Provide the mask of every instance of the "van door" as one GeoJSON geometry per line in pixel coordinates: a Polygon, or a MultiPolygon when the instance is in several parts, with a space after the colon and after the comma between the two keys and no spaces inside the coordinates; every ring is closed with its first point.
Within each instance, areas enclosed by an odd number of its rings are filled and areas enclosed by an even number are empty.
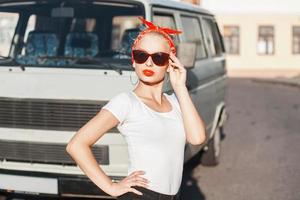
{"type": "MultiPolygon", "coordinates": [[[[188,69],[187,76],[187,86],[189,90],[190,95],[198,111],[201,115],[208,126],[209,129],[211,123],[213,119],[212,109],[214,109],[214,105],[210,103],[212,103],[212,97],[215,93],[214,89],[206,86],[213,71],[209,68],[206,62],[208,54],[207,53],[204,44],[203,36],[200,24],[200,20],[196,17],[198,16],[185,13],[174,10],[164,8],[152,7],[152,20],[154,24],[165,27],[169,27],[173,29],[183,30],[183,34],[175,35],[174,34],[173,39],[176,46],[180,41],[192,42],[196,42],[197,46],[197,53],[195,67],[196,68],[188,69]],[[192,30],[190,31],[184,31],[186,30],[192,30]]],[[[165,87],[166,91],[172,90],[171,84],[166,84],[165,87]]]]}
{"type": "MultiPolygon", "coordinates": [[[[210,65],[209,55],[205,47],[203,33],[201,28],[200,19],[198,15],[186,12],[175,10],[159,8],[154,7],[152,12],[153,16],[152,22],[160,26],[169,27],[173,29],[183,30],[183,34],[175,35],[173,39],[174,39],[175,45],[182,41],[185,42],[195,42],[197,46],[197,51],[196,56],[195,67],[187,70],[187,80],[186,84],[188,88],[191,98],[196,108],[205,122],[207,126],[207,134],[209,134],[211,130],[212,124],[214,118],[215,108],[215,88],[213,84],[213,70],[210,65]]],[[[200,150],[201,146],[194,146],[189,148],[189,155],[184,159],[186,160],[196,153],[200,150]]],[[[172,89],[170,83],[165,85],[167,91],[172,89]]]]}
{"type": "MultiPolygon", "coordinates": [[[[166,9],[164,8],[152,7],[152,19],[151,21],[155,24],[162,27],[168,27],[172,29],[180,29],[178,28],[180,27],[176,26],[175,15],[174,10],[166,9]]],[[[171,85],[169,81],[169,83],[165,81],[163,87],[163,91],[167,93],[171,93],[173,90],[172,86],[171,85]]],[[[174,42],[175,46],[178,45],[179,41],[179,36],[177,35],[170,35],[174,42]]]]}
{"type": "Polygon", "coordinates": [[[214,100],[215,108],[219,107],[218,106],[222,107],[224,102],[226,86],[227,77],[225,65],[226,65],[225,60],[225,50],[222,38],[218,28],[217,23],[213,17],[209,17],[205,16],[203,17],[202,18],[202,25],[204,32],[205,43],[207,47],[209,55],[210,61],[209,66],[212,71],[213,71],[213,84],[215,88],[216,92],[214,100]]]}
{"type": "MultiPolygon", "coordinates": [[[[188,42],[192,42],[196,43],[196,59],[194,68],[188,70],[187,79],[187,85],[189,89],[189,92],[194,103],[196,108],[203,119],[206,125],[207,130],[206,132],[208,137],[212,129],[215,113],[216,108],[215,105],[215,100],[214,73],[212,66],[213,64],[209,56],[209,54],[205,46],[204,36],[199,15],[188,13],[180,13],[180,20],[183,32],[183,41],[188,42]]],[[[202,145],[198,146],[194,146],[190,147],[191,154],[194,155],[200,150],[202,145]]]]}

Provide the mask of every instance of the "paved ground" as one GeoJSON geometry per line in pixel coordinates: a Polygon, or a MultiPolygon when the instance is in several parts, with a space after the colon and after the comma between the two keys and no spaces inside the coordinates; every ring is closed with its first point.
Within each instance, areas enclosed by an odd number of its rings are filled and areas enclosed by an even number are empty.
{"type": "Polygon", "coordinates": [[[284,77],[270,78],[252,78],[252,79],[257,81],[258,82],[266,82],[274,84],[283,84],[291,86],[300,87],[300,73],[299,75],[292,77],[288,78],[284,77]]]}
{"type": "Polygon", "coordinates": [[[235,78],[241,77],[248,78],[252,77],[259,78],[270,78],[274,79],[281,78],[292,78],[298,76],[299,78],[300,74],[300,69],[287,69],[289,68],[281,69],[266,69],[261,68],[257,69],[253,68],[249,69],[242,68],[244,69],[237,69],[227,68],[227,73],[229,77],[237,77],[235,78]]]}
{"type": "Polygon", "coordinates": [[[195,165],[195,162],[187,165],[184,176],[182,192],[182,200],[296,200],[300,200],[300,158],[299,154],[300,150],[300,87],[292,87],[288,85],[247,79],[231,78],[229,82],[229,86],[226,100],[229,113],[229,118],[224,129],[224,137],[222,143],[221,161],[219,165],[215,167],[205,167],[201,165],[195,165]]]}

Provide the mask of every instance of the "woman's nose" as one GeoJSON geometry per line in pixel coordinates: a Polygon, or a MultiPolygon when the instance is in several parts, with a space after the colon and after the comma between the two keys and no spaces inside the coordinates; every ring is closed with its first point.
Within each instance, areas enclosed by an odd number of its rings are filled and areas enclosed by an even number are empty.
{"type": "Polygon", "coordinates": [[[151,56],[149,56],[145,63],[146,63],[147,66],[152,66],[153,64],[153,62],[151,56]]]}

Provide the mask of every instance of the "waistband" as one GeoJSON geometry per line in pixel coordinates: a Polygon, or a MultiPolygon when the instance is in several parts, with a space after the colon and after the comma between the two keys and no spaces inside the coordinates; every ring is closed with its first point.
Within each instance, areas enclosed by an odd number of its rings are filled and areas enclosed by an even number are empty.
{"type": "Polygon", "coordinates": [[[144,187],[138,186],[131,186],[134,188],[143,193],[143,195],[149,195],[153,198],[159,200],[178,200],[179,195],[179,191],[174,195],[170,195],[161,193],[148,189],[144,187]]]}

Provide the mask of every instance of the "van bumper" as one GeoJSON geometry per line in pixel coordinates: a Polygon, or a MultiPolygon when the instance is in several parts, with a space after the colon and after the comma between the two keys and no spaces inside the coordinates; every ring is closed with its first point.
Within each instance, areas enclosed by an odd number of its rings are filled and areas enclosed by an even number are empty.
{"type": "MultiPolygon", "coordinates": [[[[9,184],[5,185],[5,181],[1,179],[0,188],[0,194],[16,197],[33,196],[56,198],[61,197],[100,198],[115,199],[115,198],[106,193],[99,188],[89,179],[86,176],[80,175],[58,174],[54,173],[35,172],[21,171],[10,170],[4,169],[0,169],[0,176],[8,178],[9,182],[14,183],[13,179],[19,180],[19,177],[26,178],[22,180],[33,178],[41,178],[45,180],[54,180],[56,184],[57,189],[53,189],[53,187],[51,191],[58,191],[49,193],[45,192],[33,191],[23,191],[17,188],[21,186],[13,186],[9,184]]],[[[118,176],[111,176],[110,178],[115,182],[121,181],[124,177],[118,176]]],[[[20,184],[20,180],[19,182],[14,184],[20,184]]],[[[38,187],[35,183],[34,187],[38,187]]],[[[29,185],[32,183],[27,183],[29,185]]],[[[26,184],[25,180],[24,184],[26,184]]],[[[45,184],[43,187],[45,188],[45,184]]]]}

